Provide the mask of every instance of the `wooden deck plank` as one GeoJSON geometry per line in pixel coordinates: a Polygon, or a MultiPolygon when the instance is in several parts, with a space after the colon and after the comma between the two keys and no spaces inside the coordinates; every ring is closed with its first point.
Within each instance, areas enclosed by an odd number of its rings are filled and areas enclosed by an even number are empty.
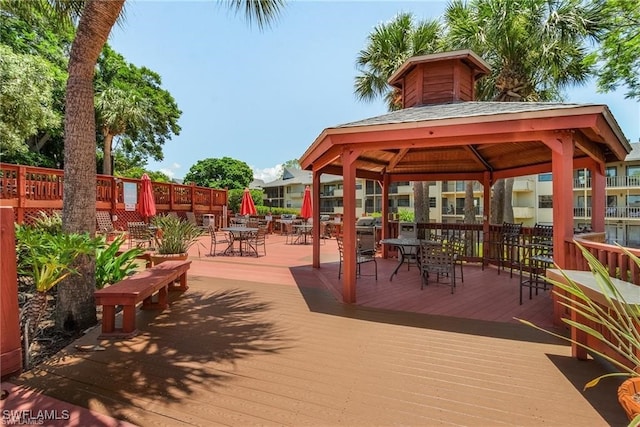
{"type": "MultiPolygon", "coordinates": [[[[337,278],[337,258],[331,261],[335,247],[329,243],[323,247],[323,267],[317,271],[309,267],[311,247],[286,245],[275,236],[268,237],[266,257],[193,257],[188,292],[172,296],[171,308],[161,313],[137,312],[140,335],[121,342],[100,342],[107,350],[80,354],[70,347],[60,357],[15,381],[46,391],[49,395],[139,425],[346,425],[580,425],[584,426],[623,425],[627,421],[616,401],[613,381],[583,393],[583,384],[604,370],[594,361],[581,362],[570,358],[570,346],[512,320],[513,315],[543,317],[549,308],[544,294],[519,306],[517,280],[490,270],[465,266],[465,281],[452,296],[447,286],[430,286],[421,291],[418,270],[403,271],[390,283],[388,279],[396,260],[379,261],[379,280],[358,280],[358,305],[344,305],[334,298],[341,285],[337,278]]],[[[78,344],[96,344],[97,329],[82,337],[78,344]]]]}

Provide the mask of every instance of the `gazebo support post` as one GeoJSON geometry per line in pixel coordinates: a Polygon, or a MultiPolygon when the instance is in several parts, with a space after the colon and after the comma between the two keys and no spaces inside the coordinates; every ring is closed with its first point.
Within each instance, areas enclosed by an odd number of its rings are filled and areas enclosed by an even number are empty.
{"type": "Polygon", "coordinates": [[[312,195],[313,215],[312,242],[312,268],[320,268],[320,226],[321,228],[320,219],[320,182],[321,172],[314,169],[312,175],[312,189],[313,187],[312,195]]]}
{"type": "Polygon", "coordinates": [[[344,248],[343,271],[343,302],[348,303],[356,303],[356,233],[355,224],[356,220],[355,209],[355,198],[356,174],[355,161],[360,153],[360,150],[354,150],[347,147],[342,151],[343,177],[343,240],[344,248]]]}

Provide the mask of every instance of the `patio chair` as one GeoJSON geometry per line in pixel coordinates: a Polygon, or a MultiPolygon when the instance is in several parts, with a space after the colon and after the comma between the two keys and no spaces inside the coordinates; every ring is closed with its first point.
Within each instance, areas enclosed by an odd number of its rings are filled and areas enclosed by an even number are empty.
{"type": "Polygon", "coordinates": [[[438,244],[440,243],[430,243],[426,242],[421,245],[419,252],[419,263],[422,277],[421,286],[421,291],[428,282],[428,278],[435,274],[436,279],[436,283],[440,283],[440,276],[446,276],[450,279],[448,285],[451,286],[451,293],[453,294],[456,286],[455,265],[455,260],[452,245],[448,243],[438,244]]]}
{"type": "Polygon", "coordinates": [[[104,234],[107,238],[107,240],[111,240],[116,237],[124,233],[123,231],[116,230],[112,222],[110,213],[106,211],[96,211],[96,219],[97,227],[96,232],[99,234],[104,234]]]}
{"type": "Polygon", "coordinates": [[[260,248],[262,248],[263,253],[266,257],[266,240],[267,228],[263,226],[259,226],[257,231],[251,234],[245,241],[245,248],[246,252],[255,254],[256,257],[260,257],[259,252],[260,248]]]}
{"type": "Polygon", "coordinates": [[[544,278],[546,274],[546,269],[553,266],[553,226],[545,225],[535,224],[531,237],[531,242],[523,246],[522,253],[523,258],[520,264],[520,287],[519,304],[523,305],[523,292],[524,288],[529,288],[529,299],[532,299],[534,289],[537,296],[540,290],[546,291],[548,289],[547,282],[544,278]],[[528,273],[528,277],[522,273],[528,273]]]}
{"type": "MultiPolygon", "coordinates": [[[[361,265],[368,263],[373,262],[374,266],[374,276],[377,281],[377,264],[375,256],[375,251],[368,248],[358,249],[357,247],[356,252],[356,277],[362,277],[361,270],[361,265]]],[[[344,255],[344,250],[343,239],[341,235],[337,235],[336,240],[338,245],[339,255],[339,265],[338,278],[342,277],[341,276],[341,272],[344,255]]]]}
{"type": "Polygon", "coordinates": [[[148,247],[150,250],[153,246],[154,234],[147,224],[143,222],[127,222],[129,248],[131,248],[135,245],[136,247],[143,248],[148,247]]]}
{"type": "Polygon", "coordinates": [[[214,256],[222,254],[227,250],[232,243],[232,235],[225,231],[215,231],[215,225],[209,225],[208,229],[210,236],[210,255],[214,256]],[[217,247],[219,244],[224,246],[223,251],[218,251],[217,247]]]}
{"type": "Polygon", "coordinates": [[[464,278],[463,267],[464,263],[463,259],[467,254],[467,242],[465,238],[461,236],[453,236],[449,238],[448,243],[450,245],[453,252],[454,260],[454,265],[459,266],[460,272],[460,279],[464,284],[464,278]]]}
{"type": "Polygon", "coordinates": [[[498,275],[500,271],[505,269],[505,265],[508,264],[510,269],[510,278],[512,278],[514,265],[517,269],[521,261],[520,250],[522,243],[522,223],[510,223],[504,222],[502,228],[499,246],[498,275]]]}

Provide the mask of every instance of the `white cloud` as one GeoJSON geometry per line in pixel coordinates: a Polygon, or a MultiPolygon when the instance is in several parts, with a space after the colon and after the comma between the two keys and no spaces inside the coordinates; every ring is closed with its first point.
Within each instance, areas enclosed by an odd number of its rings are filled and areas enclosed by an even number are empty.
{"type": "Polygon", "coordinates": [[[180,168],[181,170],[181,165],[177,163],[172,163],[170,167],[161,168],[160,171],[168,176],[172,179],[175,177],[176,173],[180,168]]]}
{"type": "Polygon", "coordinates": [[[282,164],[278,164],[273,167],[260,169],[252,167],[254,175],[254,179],[260,179],[267,183],[279,179],[282,173],[283,168],[282,164]]]}

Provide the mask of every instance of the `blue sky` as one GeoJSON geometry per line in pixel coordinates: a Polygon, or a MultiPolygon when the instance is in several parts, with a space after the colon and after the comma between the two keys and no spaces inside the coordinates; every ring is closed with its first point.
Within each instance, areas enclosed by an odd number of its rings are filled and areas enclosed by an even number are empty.
{"type": "MultiPolygon", "coordinates": [[[[146,66],[162,75],[163,87],[173,95],[183,113],[180,120],[181,134],[164,145],[164,162],[149,162],[149,169],[162,171],[181,179],[199,159],[229,157],[245,162],[254,169],[255,177],[268,181],[275,179],[278,166],[287,160],[299,158],[324,128],[385,113],[384,102],[362,103],[352,93],[356,74],[355,57],[366,45],[367,36],[377,24],[390,20],[400,11],[413,13],[419,19],[438,18],[447,4],[439,1],[290,1],[279,20],[270,28],[261,31],[214,1],[131,1],[126,2],[126,19],[112,31],[109,43],[130,62],[138,66],[146,66]]],[[[607,104],[627,137],[634,143],[640,139],[640,103],[625,99],[622,91],[608,94],[597,94],[593,85],[568,91],[566,102],[607,104]]]]}

